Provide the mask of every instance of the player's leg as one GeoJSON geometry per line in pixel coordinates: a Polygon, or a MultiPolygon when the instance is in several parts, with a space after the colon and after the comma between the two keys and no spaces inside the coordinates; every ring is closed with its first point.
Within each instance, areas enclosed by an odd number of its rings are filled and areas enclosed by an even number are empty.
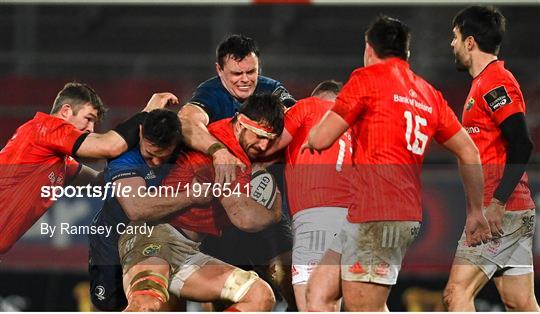
{"type": "Polygon", "coordinates": [[[540,311],[534,292],[534,272],[529,272],[525,274],[505,274],[501,276],[495,276],[494,281],[507,311],[534,312],[540,311]]]}
{"type": "Polygon", "coordinates": [[[164,310],[166,304],[169,300],[168,286],[169,282],[170,266],[166,260],[156,257],[150,257],[141,261],[130,267],[128,271],[124,274],[124,288],[128,301],[128,305],[125,310],[128,312],[144,312],[164,310]]]}
{"type": "Polygon", "coordinates": [[[346,311],[387,311],[386,302],[392,285],[396,284],[402,261],[407,250],[419,233],[420,223],[415,221],[382,221],[378,222],[353,223],[345,222],[340,235],[342,246],[341,268],[342,290],[344,303],[346,311]]]}
{"type": "Polygon", "coordinates": [[[200,253],[199,256],[181,268],[178,273],[174,275],[173,282],[171,289],[174,293],[178,293],[184,298],[200,302],[210,302],[219,300],[228,302],[230,306],[224,311],[271,311],[275,303],[275,299],[272,290],[268,284],[257,276],[256,272],[250,271],[245,271],[200,253]],[[205,259],[204,264],[193,261],[196,259],[205,259]],[[194,268],[195,264],[199,264],[194,268]]]}
{"type": "MultiPolygon", "coordinates": [[[[186,238],[169,224],[154,224],[151,235],[122,234],[118,242],[118,249],[124,276],[123,281],[124,290],[128,301],[127,311],[141,311],[178,310],[178,308],[170,308],[175,304],[185,308],[183,304],[171,299],[168,291],[171,274],[182,265],[189,256],[197,253],[198,243],[186,238]]],[[[137,226],[141,224],[131,222],[130,226],[137,226]]]]}
{"type": "MultiPolygon", "coordinates": [[[[448,281],[443,293],[443,302],[448,311],[475,311],[474,300],[476,296],[489,280],[488,276],[486,274],[479,266],[471,264],[471,262],[458,256],[456,256],[450,272],[448,281]]],[[[494,272],[494,266],[490,272],[494,272]]]]}
{"type": "Polygon", "coordinates": [[[327,308],[335,308],[337,300],[340,298],[339,267],[339,261],[341,250],[341,245],[340,241],[334,241],[341,228],[347,214],[347,208],[329,207],[312,208],[305,209],[296,213],[293,218],[293,232],[294,236],[293,253],[293,278],[292,282],[295,294],[297,306],[299,311],[308,311],[306,296],[307,285],[313,272],[321,266],[324,270],[323,274],[320,272],[319,278],[329,282],[328,284],[313,292],[312,296],[317,295],[316,300],[312,300],[313,306],[319,307],[320,302],[321,303],[334,301],[327,308]],[[322,260],[328,248],[333,248],[333,252],[327,260],[322,260]],[[324,296],[324,300],[320,298],[324,296]]]}
{"type": "Polygon", "coordinates": [[[340,310],[341,287],[340,266],[341,254],[331,249],[328,249],[319,264],[311,274],[307,285],[305,289],[306,311],[314,311],[331,312],[340,310]]]}
{"type": "Polygon", "coordinates": [[[297,311],[293,288],[291,283],[292,277],[291,273],[293,240],[291,223],[289,218],[283,214],[282,219],[277,223],[257,233],[246,234],[246,245],[244,254],[248,255],[252,263],[257,271],[263,271],[271,281],[274,286],[277,287],[282,297],[286,300],[288,305],[287,311],[297,311]]]}
{"type": "Polygon", "coordinates": [[[509,226],[504,226],[505,228],[516,229],[516,241],[512,246],[514,249],[506,266],[500,272],[495,274],[494,281],[504,304],[508,311],[539,311],[538,304],[534,292],[534,271],[533,264],[532,243],[534,231],[535,213],[534,209],[529,210],[510,212],[505,215],[509,221],[509,226]]]}

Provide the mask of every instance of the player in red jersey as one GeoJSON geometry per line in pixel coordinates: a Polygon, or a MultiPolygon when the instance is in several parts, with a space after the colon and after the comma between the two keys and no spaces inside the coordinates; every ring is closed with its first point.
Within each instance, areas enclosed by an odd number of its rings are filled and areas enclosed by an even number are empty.
{"type": "MultiPolygon", "coordinates": [[[[355,190],[356,194],[339,237],[342,246],[341,265],[342,290],[346,311],[383,311],[391,286],[395,284],[404,254],[418,233],[421,219],[421,206],[420,173],[426,147],[430,139],[434,138],[458,157],[467,197],[467,240],[472,246],[488,240],[490,236],[489,228],[481,209],[483,180],[478,151],[440,93],[427,82],[410,70],[408,62],[410,34],[407,26],[395,19],[381,15],[367,30],[364,57],[365,67],[354,71],[338,97],[335,104],[318,125],[313,128],[304,147],[312,150],[323,150],[331,146],[346,129],[352,128],[355,190]]],[[[311,288],[308,288],[308,309],[317,310],[310,303],[311,288]]]]}
{"type": "Polygon", "coordinates": [[[312,272],[317,271],[325,274],[319,283],[325,286],[324,292],[314,297],[318,302],[330,303],[334,310],[338,310],[336,301],[339,297],[339,264],[327,262],[320,264],[323,255],[340,230],[352,198],[351,185],[347,174],[350,174],[352,160],[351,136],[347,131],[328,149],[319,154],[311,154],[301,151],[302,145],[306,140],[310,130],[334,104],[335,99],[343,85],[335,81],[324,81],[315,88],[311,96],[298,102],[285,113],[285,127],[282,135],[266,154],[270,155],[286,147],[285,158],[285,171],[287,186],[287,196],[293,223],[294,244],[293,249],[292,280],[298,311],[307,311],[306,296],[307,283],[312,272]]]}
{"type": "Polygon", "coordinates": [[[456,256],[444,294],[444,301],[450,311],[475,311],[474,298],[492,276],[507,311],[540,311],[534,292],[534,278],[532,252],[532,243],[534,231],[535,207],[529,188],[527,175],[525,169],[532,152],[532,144],[528,132],[525,117],[525,102],[518,83],[497,56],[505,30],[505,18],[498,10],[492,7],[472,6],[461,11],[454,17],[452,45],[457,68],[468,72],[473,78],[471,89],[465,103],[462,120],[464,126],[479,149],[484,171],[484,194],[483,205],[494,239],[490,242],[475,248],[465,247],[462,238],[458,244],[456,256]]]}
{"type": "MultiPolygon", "coordinates": [[[[42,186],[62,186],[76,178],[73,184],[93,182],[98,179],[98,173],[90,168],[81,165],[70,156],[101,158],[114,157],[127,149],[133,122],[137,117],[104,134],[93,133],[95,123],[103,116],[105,109],[99,96],[88,85],[77,83],[67,83],[57,96],[50,114],[38,112],[33,119],[20,126],[6,145],[0,152],[0,164],[2,168],[0,175],[0,203],[3,207],[0,211],[0,253],[6,253],[19,238],[39,219],[52,204],[53,200],[41,196],[42,186]]],[[[164,106],[169,100],[177,102],[176,96],[168,93],[154,95],[144,110],[147,111],[164,106]]],[[[134,125],[137,132],[138,125],[134,125]]]]}
{"type": "MultiPolygon", "coordinates": [[[[273,293],[269,285],[257,276],[255,272],[242,270],[200,252],[199,248],[200,242],[206,235],[220,235],[223,227],[232,223],[241,230],[249,232],[260,231],[281,218],[281,196],[277,195],[274,203],[269,209],[259,204],[247,194],[247,187],[251,181],[252,161],[262,155],[272,142],[283,131],[283,105],[277,96],[268,94],[252,95],[240,109],[238,115],[231,119],[220,120],[209,125],[210,134],[226,146],[229,151],[248,167],[244,173],[240,168],[236,174],[236,180],[229,185],[213,185],[210,193],[219,193],[210,205],[189,207],[170,217],[167,223],[157,223],[153,235],[143,237],[125,234],[119,239],[119,248],[124,274],[124,285],[129,304],[127,310],[158,310],[168,299],[169,292],[180,298],[202,302],[224,301],[229,303],[228,311],[271,311],[275,301],[273,293]]],[[[181,191],[186,189],[186,183],[201,184],[214,184],[216,172],[212,162],[212,156],[194,150],[181,153],[174,168],[165,179],[163,185],[177,188],[181,191]]]]}

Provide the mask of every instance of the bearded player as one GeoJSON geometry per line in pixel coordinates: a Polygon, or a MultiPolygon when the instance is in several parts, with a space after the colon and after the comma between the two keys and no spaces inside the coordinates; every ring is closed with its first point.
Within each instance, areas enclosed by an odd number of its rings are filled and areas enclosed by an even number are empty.
{"type": "MultiPolygon", "coordinates": [[[[422,216],[420,177],[425,150],[430,139],[434,138],[458,157],[467,198],[467,240],[472,246],[487,241],[490,235],[486,220],[482,213],[482,173],[478,151],[440,93],[410,69],[408,63],[410,36],[409,28],[399,20],[381,15],[369,27],[365,35],[364,68],[355,70],[337,98],[334,106],[311,131],[305,147],[311,150],[323,150],[331,146],[348,128],[352,128],[355,195],[339,237],[341,256],[341,285],[345,308],[349,311],[386,311],[385,306],[391,287],[396,284],[404,255],[418,233],[422,216]]],[[[310,292],[308,288],[308,310],[319,310],[310,305],[310,292]]]]}
{"type": "Polygon", "coordinates": [[[466,100],[462,118],[463,125],[479,149],[484,171],[484,192],[483,205],[494,239],[490,242],[478,247],[466,247],[463,236],[459,242],[455,258],[444,294],[445,304],[450,311],[475,311],[474,298],[492,277],[507,311],[540,311],[534,292],[534,277],[532,247],[535,219],[535,205],[532,199],[525,170],[532,152],[532,143],[528,131],[525,116],[525,102],[518,83],[510,71],[505,68],[504,62],[497,57],[505,30],[505,17],[494,7],[472,6],[461,11],[455,16],[452,24],[454,36],[451,44],[458,70],[468,72],[473,79],[471,88],[466,100]]]}
{"type": "MultiPolygon", "coordinates": [[[[192,206],[168,218],[168,223],[156,224],[153,234],[149,237],[137,237],[133,235],[121,235],[119,242],[119,250],[124,273],[124,287],[128,301],[128,310],[141,311],[150,311],[159,309],[169,300],[169,292],[180,298],[202,302],[225,301],[229,306],[225,311],[270,311],[275,303],[273,292],[267,283],[258,277],[256,273],[232,266],[199,251],[200,242],[208,235],[219,236],[224,227],[231,224],[246,232],[257,232],[280,220],[281,216],[281,197],[278,192],[273,205],[268,208],[258,203],[246,192],[251,180],[252,161],[261,156],[281,133],[283,129],[283,105],[277,96],[268,94],[252,95],[239,110],[238,115],[231,119],[224,119],[209,125],[208,129],[210,134],[226,146],[229,151],[247,167],[245,173],[238,169],[236,180],[229,185],[213,185],[212,190],[222,191],[222,195],[216,197],[209,206],[192,206]]],[[[163,185],[185,188],[185,183],[194,181],[210,184],[215,182],[215,170],[210,156],[197,151],[182,152],[174,168],[165,179],[163,185]]]]}

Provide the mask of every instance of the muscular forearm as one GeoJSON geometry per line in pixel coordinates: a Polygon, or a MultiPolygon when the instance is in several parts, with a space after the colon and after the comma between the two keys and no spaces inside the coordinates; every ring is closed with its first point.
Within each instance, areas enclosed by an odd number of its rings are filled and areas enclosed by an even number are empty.
{"type": "Polygon", "coordinates": [[[234,203],[228,206],[229,210],[226,210],[231,221],[235,226],[241,230],[248,232],[256,232],[264,229],[270,225],[279,221],[281,217],[281,194],[276,195],[276,200],[271,210],[257,203],[249,197],[237,199],[234,203]]]}
{"type": "Polygon", "coordinates": [[[460,174],[463,184],[466,196],[467,206],[467,212],[469,213],[472,211],[481,211],[483,204],[483,186],[484,182],[483,178],[483,174],[479,156],[470,160],[459,160],[459,170],[460,174]]]}
{"type": "Polygon", "coordinates": [[[120,202],[128,218],[133,221],[150,220],[155,220],[160,219],[177,211],[190,206],[194,205],[194,197],[188,198],[186,191],[178,193],[180,194],[176,196],[149,197],[147,196],[143,197],[139,196],[131,198],[127,198],[120,202]]]}
{"type": "Polygon", "coordinates": [[[186,144],[193,149],[197,150],[204,153],[207,153],[209,147],[218,141],[215,137],[211,135],[205,125],[199,122],[186,122],[182,121],[182,132],[183,132],[186,144]]]}

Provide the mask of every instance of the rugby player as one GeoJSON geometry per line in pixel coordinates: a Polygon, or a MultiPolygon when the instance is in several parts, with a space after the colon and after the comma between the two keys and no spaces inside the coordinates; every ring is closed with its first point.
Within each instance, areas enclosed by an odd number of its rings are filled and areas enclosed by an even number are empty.
{"type": "MultiPolygon", "coordinates": [[[[365,35],[364,68],[355,70],[337,98],[334,106],[311,131],[304,149],[323,150],[331,146],[348,128],[352,128],[355,196],[338,239],[341,244],[341,285],[345,309],[349,311],[386,311],[385,306],[391,286],[396,284],[397,278],[405,252],[418,234],[422,216],[420,179],[421,167],[428,142],[433,137],[458,157],[467,198],[467,215],[466,232],[468,244],[475,245],[487,241],[491,235],[481,207],[483,184],[479,153],[474,144],[453,113],[440,93],[410,69],[408,63],[410,35],[408,27],[399,20],[381,15],[369,27],[365,35]]],[[[318,310],[310,301],[310,296],[318,287],[308,288],[308,310],[318,310]]]]}
{"type": "Polygon", "coordinates": [[[123,291],[122,278],[122,272],[118,251],[118,239],[120,235],[117,228],[120,224],[127,225],[130,221],[153,220],[159,219],[188,206],[204,201],[202,197],[187,197],[186,192],[176,194],[164,192],[156,197],[151,197],[147,192],[149,187],[158,187],[168,171],[175,157],[173,153],[179,146],[181,139],[181,129],[179,120],[174,112],[159,108],[148,113],[139,127],[139,144],[135,147],[115,158],[109,160],[104,175],[106,182],[113,184],[124,189],[129,188],[131,192],[126,195],[124,193],[108,194],[102,209],[97,213],[92,222],[92,226],[112,229],[110,234],[90,234],[89,266],[91,299],[95,307],[104,311],[117,311],[125,309],[127,302],[123,291]]]}
{"type": "MultiPolygon", "coordinates": [[[[270,93],[278,96],[286,107],[292,106],[296,101],[279,81],[260,75],[259,60],[259,50],[254,40],[242,35],[232,35],[225,38],[217,47],[215,68],[218,75],[199,85],[186,105],[181,108],[179,115],[182,125],[182,132],[186,143],[189,147],[212,156],[216,172],[216,183],[234,182],[237,165],[243,165],[224,145],[208,132],[207,125],[218,120],[233,117],[248,97],[255,93],[270,93]]],[[[202,242],[201,250],[206,253],[232,264],[246,268],[254,268],[268,274],[290,305],[294,305],[294,298],[290,278],[290,271],[292,240],[290,221],[285,215],[278,223],[259,233],[245,233],[230,225],[221,237],[208,237],[202,242]]],[[[279,181],[282,174],[274,172],[279,181]]]]}
{"type": "MultiPolygon", "coordinates": [[[[140,119],[141,113],[121,124],[114,129],[103,134],[93,133],[95,123],[103,117],[105,108],[100,98],[92,88],[85,84],[77,83],[67,83],[57,96],[50,114],[38,112],[33,119],[20,126],[6,145],[0,152],[0,164],[3,168],[0,172],[0,203],[3,207],[0,211],[0,254],[7,252],[12,246],[45,212],[54,202],[50,199],[41,197],[40,191],[43,186],[62,186],[68,183],[85,185],[90,182],[100,182],[98,173],[91,168],[81,165],[71,157],[110,158],[118,155],[127,149],[132,140],[135,122],[140,119]]],[[[169,93],[153,94],[144,111],[165,106],[168,102],[177,103],[177,97],[169,93]]]]}
{"type": "Polygon", "coordinates": [[[462,10],[455,16],[452,23],[454,36],[451,44],[458,70],[468,72],[473,79],[470,91],[466,99],[462,117],[462,123],[479,149],[484,172],[484,193],[483,204],[493,237],[493,241],[477,247],[466,247],[463,236],[459,242],[455,258],[444,294],[444,303],[450,311],[475,311],[474,298],[492,277],[507,311],[540,311],[534,292],[534,277],[532,247],[535,219],[535,205],[532,198],[525,169],[531,155],[533,145],[528,132],[525,116],[526,107],[520,87],[513,75],[497,57],[505,30],[506,18],[494,7],[474,6],[462,10]]]}
{"type": "MultiPolygon", "coordinates": [[[[266,282],[259,278],[255,272],[243,270],[225,263],[199,251],[200,241],[207,235],[219,235],[224,227],[231,223],[241,230],[248,232],[256,232],[279,220],[281,216],[281,199],[279,194],[271,208],[266,208],[258,203],[247,194],[247,187],[251,179],[252,161],[262,155],[276,137],[280,135],[283,129],[283,105],[277,96],[268,94],[250,96],[234,118],[221,120],[209,125],[209,132],[229,149],[247,168],[245,172],[238,169],[236,180],[229,185],[213,185],[211,191],[220,193],[208,206],[192,206],[167,218],[170,223],[156,223],[154,233],[149,237],[141,237],[125,234],[120,237],[119,248],[124,274],[124,288],[128,297],[129,304],[127,310],[140,311],[158,310],[168,299],[170,293],[178,297],[201,302],[225,301],[230,303],[226,311],[270,311],[275,303],[273,292],[266,282]]],[[[192,182],[194,178],[199,182],[210,184],[215,182],[215,172],[211,157],[195,150],[180,153],[175,167],[164,180],[164,184],[176,187],[178,183],[192,182]]]]}
{"type": "Polygon", "coordinates": [[[316,271],[325,275],[317,277],[322,281],[314,284],[324,286],[325,289],[318,289],[313,301],[328,305],[327,311],[339,311],[339,305],[336,301],[340,298],[339,261],[320,263],[323,255],[339,232],[347,214],[347,208],[352,200],[350,174],[352,159],[351,135],[347,131],[328,149],[319,154],[311,154],[301,151],[301,146],[306,140],[310,130],[333,105],[343,84],[335,81],[324,81],[315,88],[311,97],[300,100],[285,113],[285,127],[282,135],[266,154],[271,154],[280,149],[287,147],[285,154],[287,191],[290,213],[292,217],[294,239],[292,261],[292,280],[298,311],[307,311],[306,296],[306,288],[312,272],[316,271]]]}

